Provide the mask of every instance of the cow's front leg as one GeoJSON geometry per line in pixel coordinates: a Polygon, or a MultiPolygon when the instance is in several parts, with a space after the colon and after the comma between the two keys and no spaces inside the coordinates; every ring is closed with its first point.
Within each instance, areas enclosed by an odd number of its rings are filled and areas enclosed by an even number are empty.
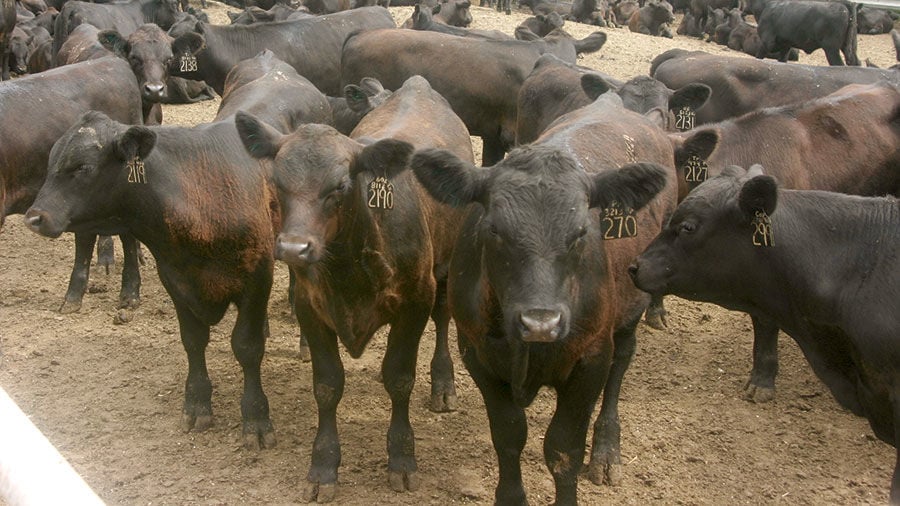
{"type": "Polygon", "coordinates": [[[753,364],[750,377],[744,388],[744,394],[747,399],[757,403],[767,402],[773,400],[775,395],[775,379],[778,369],[778,338],[779,328],[775,322],[767,318],[750,315],[752,321],[754,334],[753,351],[753,364]]]}
{"type": "Polygon", "coordinates": [[[59,310],[60,313],[65,314],[73,313],[79,311],[82,305],[83,297],[87,289],[91,261],[97,237],[96,235],[87,233],[75,233],[75,259],[64,301],[59,310]]]}
{"type": "Polygon", "coordinates": [[[203,431],[209,428],[212,424],[211,394],[212,388],[206,364],[205,351],[209,341],[210,326],[199,320],[185,304],[178,301],[173,298],[179,323],[181,339],[188,358],[188,373],[185,385],[185,395],[181,425],[183,431],[188,432],[192,430],[203,431]]]}
{"type": "MultiPolygon", "coordinates": [[[[242,369],[244,380],[244,388],[241,403],[241,408],[243,427],[243,443],[245,448],[250,449],[273,448],[276,443],[274,429],[269,416],[269,404],[261,384],[261,365],[268,331],[267,322],[267,306],[270,290],[264,285],[257,291],[246,296],[238,308],[238,315],[232,333],[231,344],[233,352],[242,369]]],[[[267,285],[270,289],[271,281],[267,285]]]]}
{"type": "Polygon", "coordinates": [[[414,435],[409,419],[409,402],[415,380],[415,370],[418,346],[428,318],[429,308],[420,304],[402,310],[397,321],[392,322],[382,368],[384,386],[390,397],[392,406],[390,424],[387,435],[388,465],[388,474],[389,484],[394,492],[413,491],[418,489],[417,465],[415,457],[414,435]]]}
{"type": "Polygon", "coordinates": [[[333,501],[336,493],[337,471],[341,461],[341,452],[337,429],[336,410],[344,392],[345,374],[338,348],[337,336],[314,317],[305,317],[311,314],[309,307],[300,308],[298,304],[298,320],[308,341],[311,356],[313,372],[313,389],[318,411],[318,427],[312,450],[310,466],[302,493],[303,501],[324,503],[333,501]]]}
{"type": "Polygon", "coordinates": [[[511,386],[493,375],[477,358],[474,347],[468,347],[463,356],[463,360],[471,376],[478,387],[484,400],[490,426],[492,442],[498,459],[499,471],[499,481],[495,491],[495,502],[499,505],[527,505],[527,500],[522,480],[520,458],[527,439],[527,421],[524,409],[514,404],[511,386]]]}
{"type": "Polygon", "coordinates": [[[450,316],[447,304],[446,281],[438,282],[435,304],[431,315],[435,325],[436,334],[435,349],[430,367],[431,383],[431,398],[430,409],[435,412],[444,412],[455,411],[457,406],[457,399],[454,381],[454,369],[449,350],[449,326],[450,316]]]}

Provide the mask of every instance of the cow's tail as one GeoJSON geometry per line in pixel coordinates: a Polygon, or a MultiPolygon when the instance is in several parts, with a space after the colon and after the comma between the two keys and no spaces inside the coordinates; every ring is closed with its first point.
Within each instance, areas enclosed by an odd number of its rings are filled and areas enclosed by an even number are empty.
{"type": "Polygon", "coordinates": [[[849,21],[846,30],[842,51],[845,57],[847,65],[859,66],[860,62],[857,54],[858,10],[864,4],[845,0],[843,3],[849,11],[849,21]]]}

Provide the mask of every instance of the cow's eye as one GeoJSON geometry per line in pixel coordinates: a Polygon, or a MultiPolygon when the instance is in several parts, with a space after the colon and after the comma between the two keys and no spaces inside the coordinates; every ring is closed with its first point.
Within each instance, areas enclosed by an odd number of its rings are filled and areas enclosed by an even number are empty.
{"type": "Polygon", "coordinates": [[[696,226],[693,222],[687,221],[680,223],[679,229],[679,233],[692,233],[696,230],[696,226]]]}

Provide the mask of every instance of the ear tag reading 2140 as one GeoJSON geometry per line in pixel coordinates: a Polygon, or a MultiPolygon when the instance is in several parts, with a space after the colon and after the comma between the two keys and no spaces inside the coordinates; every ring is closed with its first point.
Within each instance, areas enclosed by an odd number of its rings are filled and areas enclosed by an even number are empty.
{"type": "Polygon", "coordinates": [[[147,184],[144,161],[138,156],[135,156],[127,162],[126,166],[128,170],[128,177],[127,179],[128,183],[136,183],[147,184]]]}
{"type": "Polygon", "coordinates": [[[603,209],[601,221],[602,236],[604,240],[608,240],[633,237],[637,236],[637,224],[634,209],[630,208],[623,209],[619,202],[613,201],[610,206],[603,209]]]}
{"type": "Polygon", "coordinates": [[[754,226],[754,230],[752,240],[754,246],[763,247],[769,247],[774,246],[774,240],[772,232],[771,222],[770,218],[765,211],[756,211],[755,216],[751,223],[754,226]]]}
{"type": "Polygon", "coordinates": [[[394,198],[393,185],[384,177],[376,177],[368,186],[368,207],[389,210],[393,208],[394,198]]]}

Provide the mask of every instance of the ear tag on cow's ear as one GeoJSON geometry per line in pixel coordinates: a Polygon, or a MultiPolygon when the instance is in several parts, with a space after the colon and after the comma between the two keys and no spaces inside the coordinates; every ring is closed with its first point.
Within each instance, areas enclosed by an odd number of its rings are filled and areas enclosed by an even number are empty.
{"type": "Polygon", "coordinates": [[[622,135],[625,145],[625,153],[629,163],[636,163],[635,139],[626,134],[622,135]]]}
{"type": "Polygon", "coordinates": [[[684,106],[675,113],[675,128],[679,131],[686,131],[694,128],[696,114],[693,109],[688,106],[684,106]]]}
{"type": "Polygon", "coordinates": [[[769,247],[774,246],[774,239],[772,231],[772,227],[770,218],[765,211],[756,211],[755,216],[751,222],[754,228],[752,240],[754,246],[763,247],[769,247]]]}
{"type": "Polygon", "coordinates": [[[683,166],[685,181],[689,183],[701,183],[707,180],[708,176],[708,166],[705,160],[696,155],[691,154],[683,166]]]}
{"type": "Polygon", "coordinates": [[[633,237],[637,236],[637,225],[634,208],[624,208],[618,201],[614,201],[607,207],[602,209],[601,226],[603,240],[608,240],[633,237]]]}
{"type": "Polygon", "coordinates": [[[128,183],[147,184],[144,161],[137,155],[127,162],[126,166],[128,170],[128,183]]]}
{"type": "Polygon", "coordinates": [[[194,72],[198,70],[198,65],[196,56],[192,54],[188,53],[181,54],[180,63],[180,72],[194,72]]]}
{"type": "Polygon", "coordinates": [[[393,208],[394,200],[394,191],[393,186],[384,176],[379,176],[372,181],[368,186],[368,207],[373,208],[389,210],[393,208]]]}

